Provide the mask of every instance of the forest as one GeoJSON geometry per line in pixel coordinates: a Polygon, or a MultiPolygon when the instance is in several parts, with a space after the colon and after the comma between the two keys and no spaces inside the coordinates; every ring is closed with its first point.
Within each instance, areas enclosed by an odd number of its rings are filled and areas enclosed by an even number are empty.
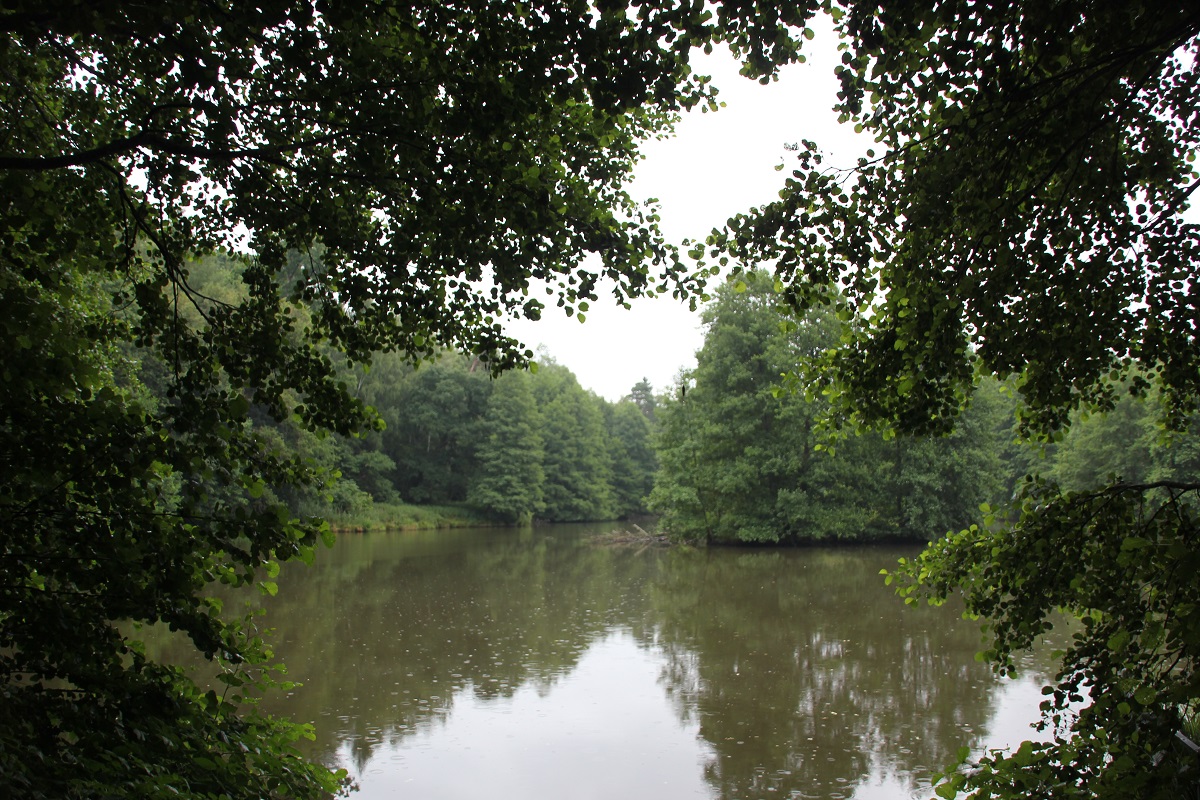
{"type": "Polygon", "coordinates": [[[0,565],[0,777],[19,797],[324,797],[346,790],[346,773],[304,759],[293,745],[308,727],[263,713],[247,697],[280,681],[258,627],[222,607],[217,586],[276,592],[281,562],[313,560],[333,538],[327,506],[355,515],[377,501],[457,502],[504,521],[615,516],[649,509],[683,540],[768,542],[856,536],[933,538],[925,551],[886,576],[906,603],[958,603],[989,626],[983,656],[1002,675],[1065,611],[1079,621],[1042,708],[1055,739],[962,758],[935,785],[939,797],[1174,798],[1196,792],[1200,767],[1176,734],[1200,713],[1200,530],[1194,432],[1200,405],[1200,227],[1189,213],[1200,179],[1200,14],[1193,5],[1117,0],[1012,3],[722,2],[349,3],[332,0],[118,2],[11,0],[0,7],[0,565]],[[768,83],[804,58],[817,16],[829,22],[840,54],[834,115],[873,144],[855,164],[835,168],[801,130],[781,167],[779,196],[682,245],[666,240],[657,210],[627,189],[645,142],[669,136],[685,111],[720,111],[717,89],[692,56],[726,47],[746,78],[768,83]],[[505,331],[506,318],[539,319],[548,304],[570,314],[655,294],[706,310],[708,333],[694,372],[626,404],[601,402],[505,331]],[[143,625],[175,630],[219,670],[228,690],[217,693],[151,656],[129,631],[143,625]],[[457,409],[430,419],[433,397],[457,409]]]}
{"type": "MultiPolygon", "coordinates": [[[[1001,507],[1026,475],[1037,474],[1068,490],[1082,490],[1111,479],[1135,484],[1182,479],[1200,468],[1195,426],[1170,436],[1162,430],[1155,397],[1126,395],[1108,412],[1080,413],[1061,438],[1040,444],[1021,439],[1017,392],[993,378],[981,382],[950,436],[836,432],[828,425],[829,403],[795,385],[797,369],[838,344],[845,325],[831,309],[816,309],[799,318],[788,309],[769,273],[751,270],[719,287],[702,312],[705,338],[694,369],[681,372],[677,384],[657,393],[644,379],[615,404],[583,389],[569,368],[540,353],[535,368],[494,375],[481,358],[445,349],[417,365],[395,355],[376,357],[369,369],[348,367],[343,378],[376,417],[371,429],[353,436],[318,434],[259,413],[254,417],[261,436],[326,475],[324,490],[290,498],[297,511],[329,517],[338,527],[355,528],[390,504],[460,508],[466,520],[506,524],[636,519],[679,541],[710,544],[796,544],[806,542],[929,541],[972,524],[982,507],[1001,507]]],[[[233,300],[243,289],[240,261],[212,259],[190,265],[190,285],[201,294],[233,300]]],[[[139,373],[149,377],[165,368],[146,354],[139,373]]]]}
{"type": "MultiPolygon", "coordinates": [[[[339,378],[369,413],[370,423],[353,435],[310,430],[292,418],[276,419],[264,408],[249,407],[250,430],[264,448],[307,465],[322,480],[307,491],[280,493],[263,486],[260,502],[285,504],[296,513],[330,518],[337,526],[359,527],[377,505],[399,504],[461,508],[467,521],[505,524],[605,520],[644,514],[657,463],[652,448],[653,399],[649,385],[634,387],[629,398],[613,404],[582,388],[568,368],[541,357],[536,369],[509,371],[496,375],[483,357],[443,349],[416,363],[397,354],[381,354],[369,366],[341,364],[339,378]]],[[[188,263],[189,287],[212,302],[237,302],[245,299],[244,260],[227,256],[188,263]]],[[[169,365],[150,351],[126,348],[128,388],[166,403],[169,365]]]]}

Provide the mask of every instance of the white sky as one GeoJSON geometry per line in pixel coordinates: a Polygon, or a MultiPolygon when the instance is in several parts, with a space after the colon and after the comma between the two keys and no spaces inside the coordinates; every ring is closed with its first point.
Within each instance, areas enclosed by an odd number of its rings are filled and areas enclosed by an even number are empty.
{"type": "MultiPolygon", "coordinates": [[[[818,36],[804,47],[808,62],[785,69],[779,80],[766,87],[737,74],[738,64],[723,50],[694,62],[695,71],[712,75],[725,107],[715,114],[695,112],[684,117],[671,140],[645,143],[646,159],[638,166],[630,194],[640,201],[656,196],[661,202],[661,227],[668,240],[701,239],[734,214],[776,199],[795,157],[783,145],[805,139],[813,140],[831,156],[830,166],[850,166],[856,153],[849,155],[855,135],[849,126],[838,126],[831,110],[838,86],[832,70],[839,56],[830,27],[813,24],[818,36]],[[783,172],[774,168],[784,162],[783,172]]],[[[515,321],[507,329],[531,347],[544,346],[549,355],[572,370],[583,386],[614,402],[625,395],[636,382],[646,376],[658,392],[670,388],[679,369],[692,367],[703,340],[698,316],[670,297],[636,300],[629,312],[615,305],[601,287],[582,324],[549,305],[539,322],[515,321]]]]}

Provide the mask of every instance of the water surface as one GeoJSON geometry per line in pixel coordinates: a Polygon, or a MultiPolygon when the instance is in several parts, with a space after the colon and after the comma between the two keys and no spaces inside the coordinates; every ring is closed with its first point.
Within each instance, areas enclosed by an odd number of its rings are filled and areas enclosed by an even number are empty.
{"type": "Polygon", "coordinates": [[[876,547],[754,551],[605,548],[589,542],[595,526],[549,526],[517,531],[500,529],[345,535],[311,567],[287,567],[266,617],[291,678],[305,684],[272,708],[318,726],[311,755],[352,771],[363,797],[463,800],[486,796],[546,800],[717,798],[928,798],[929,775],[952,761],[958,748],[1011,744],[1030,737],[1046,668],[1031,658],[1021,680],[1001,681],[973,657],[981,642],[978,623],[963,621],[956,610],[905,607],[877,574],[914,549],[876,547]]]}

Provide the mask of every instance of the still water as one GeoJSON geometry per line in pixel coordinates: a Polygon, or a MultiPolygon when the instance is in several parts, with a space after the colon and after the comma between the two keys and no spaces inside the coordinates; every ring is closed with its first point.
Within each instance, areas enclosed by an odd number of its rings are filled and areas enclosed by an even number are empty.
{"type": "Polygon", "coordinates": [[[826,798],[868,800],[931,796],[928,779],[965,744],[977,750],[1030,739],[1047,665],[1030,658],[1020,680],[999,680],[973,658],[981,643],[978,623],[963,621],[956,610],[905,607],[877,574],[914,549],[876,547],[754,551],[611,548],[590,543],[596,526],[549,526],[523,530],[500,529],[345,535],[311,567],[288,565],[267,614],[279,655],[302,686],[271,709],[318,726],[310,756],[349,769],[360,787],[359,797],[464,800],[487,796],[541,800],[826,798]]]}

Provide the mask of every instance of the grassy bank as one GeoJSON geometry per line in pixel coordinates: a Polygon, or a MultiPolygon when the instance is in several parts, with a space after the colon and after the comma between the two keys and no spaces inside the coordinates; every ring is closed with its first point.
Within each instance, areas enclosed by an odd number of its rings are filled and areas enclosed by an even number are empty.
{"type": "Polygon", "coordinates": [[[494,522],[468,508],[457,506],[421,506],[393,503],[374,503],[368,508],[351,515],[335,515],[330,518],[330,526],[337,532],[355,532],[428,529],[485,526],[494,525],[494,522]]]}

